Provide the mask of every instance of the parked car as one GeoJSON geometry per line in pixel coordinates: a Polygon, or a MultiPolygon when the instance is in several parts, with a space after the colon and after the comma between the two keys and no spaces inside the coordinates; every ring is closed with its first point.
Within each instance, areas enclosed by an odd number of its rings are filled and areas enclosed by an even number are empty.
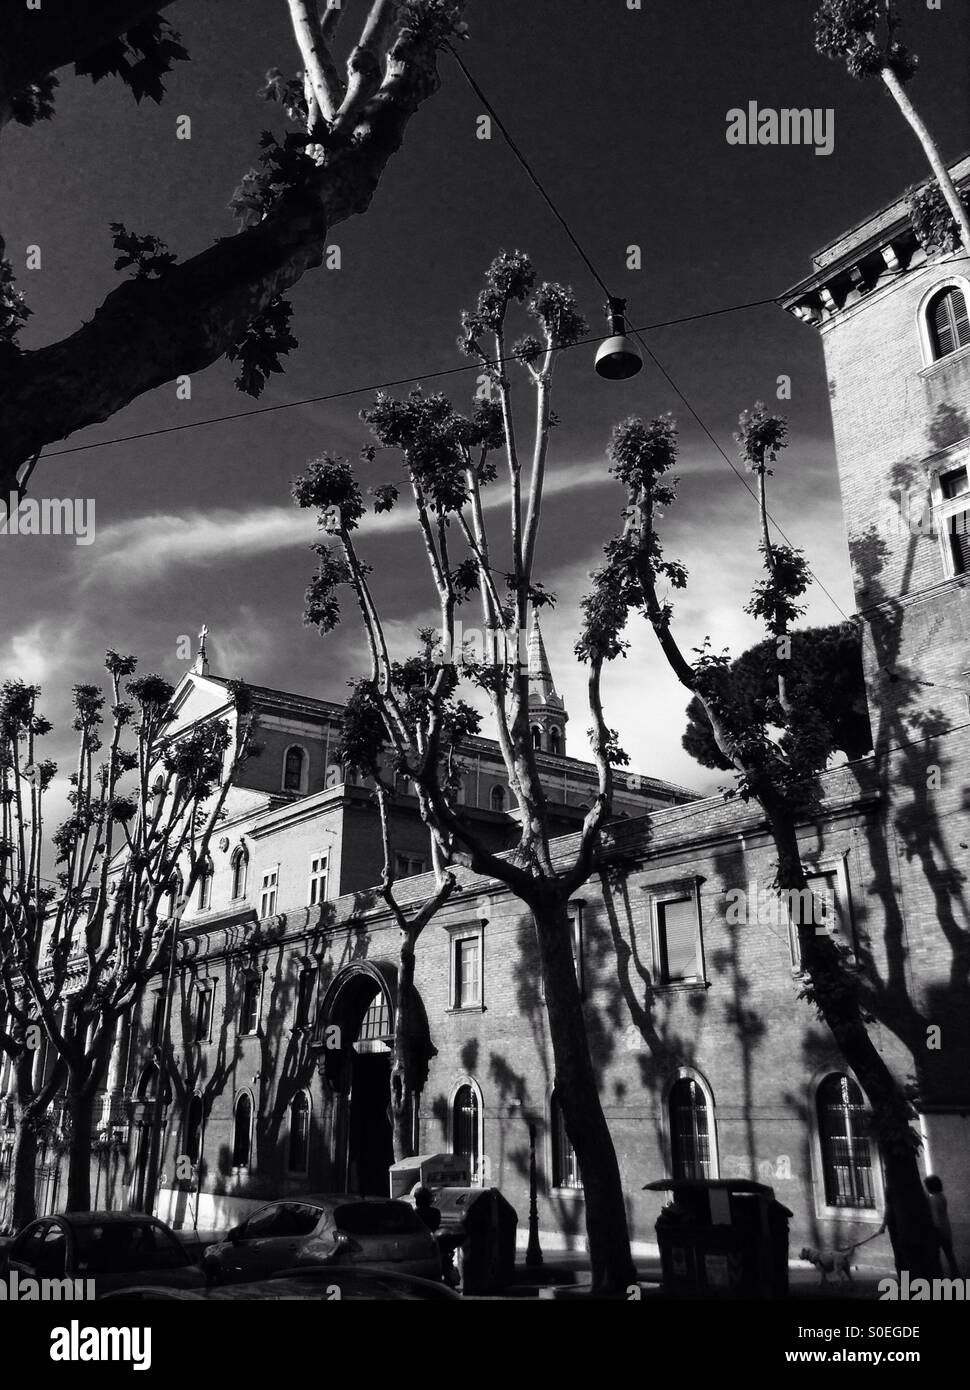
{"type": "Polygon", "coordinates": [[[412,1206],[403,1201],[341,1194],[308,1196],[266,1204],[202,1253],[203,1269],[218,1283],[258,1280],[282,1269],[316,1265],[361,1264],[390,1268],[402,1273],[435,1280],[441,1279],[441,1263],[436,1242],[412,1206]]]}
{"type": "Polygon", "coordinates": [[[168,1226],[155,1218],[134,1212],[64,1213],[43,1218],[29,1224],[16,1236],[0,1243],[0,1272],[8,1276],[15,1272],[20,1278],[93,1280],[96,1295],[125,1287],[149,1283],[185,1289],[203,1288],[207,1278],[200,1264],[193,1261],[168,1226]]]}
{"type": "Polygon", "coordinates": [[[445,1284],[388,1269],[355,1264],[342,1266],[328,1265],[281,1271],[268,1279],[247,1283],[218,1286],[205,1290],[189,1290],[152,1286],[140,1286],[107,1294],[102,1301],[122,1302],[143,1301],[275,1301],[442,1300],[461,1301],[461,1296],[445,1284]]]}

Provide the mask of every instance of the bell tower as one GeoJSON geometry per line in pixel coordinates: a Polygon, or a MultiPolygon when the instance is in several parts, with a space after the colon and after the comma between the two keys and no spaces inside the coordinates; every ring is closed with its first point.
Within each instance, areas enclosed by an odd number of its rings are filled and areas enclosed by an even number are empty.
{"type": "MultiPolygon", "coordinates": [[[[900,744],[928,721],[936,728],[955,728],[967,722],[970,691],[970,255],[959,244],[921,245],[906,198],[901,198],[815,254],[813,274],[782,297],[783,307],[820,332],[825,356],[845,524],[863,637],[866,684],[876,748],[900,744]]],[[[950,170],[965,195],[970,182],[970,156],[950,170]]]]}
{"type": "Polygon", "coordinates": [[[565,755],[565,726],[568,719],[563,698],[556,692],[537,614],[533,614],[528,646],[529,699],[528,703],[530,727],[534,748],[550,755],[565,755]]]}

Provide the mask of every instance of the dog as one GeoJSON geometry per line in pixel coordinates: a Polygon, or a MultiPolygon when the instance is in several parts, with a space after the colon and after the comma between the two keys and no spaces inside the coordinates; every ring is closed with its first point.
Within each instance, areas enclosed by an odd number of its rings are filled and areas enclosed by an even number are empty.
{"type": "Polygon", "coordinates": [[[800,1253],[800,1258],[809,1262],[820,1271],[822,1285],[827,1284],[829,1274],[839,1274],[843,1283],[852,1283],[850,1263],[855,1247],[844,1250],[823,1252],[811,1247],[804,1247],[800,1253]]]}

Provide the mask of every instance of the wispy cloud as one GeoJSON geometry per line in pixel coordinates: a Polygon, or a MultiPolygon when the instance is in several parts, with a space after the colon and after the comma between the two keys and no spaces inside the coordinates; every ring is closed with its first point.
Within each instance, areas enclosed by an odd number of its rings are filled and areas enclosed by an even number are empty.
{"type": "MultiPolygon", "coordinates": [[[[84,586],[103,583],[126,587],[151,582],[179,567],[211,568],[234,558],[262,556],[307,547],[318,534],[315,515],[298,510],[292,503],[235,509],[227,508],[154,513],[125,519],[99,531],[96,545],[86,553],[81,573],[84,586]]],[[[606,466],[602,458],[550,465],[544,481],[544,496],[548,499],[608,485],[606,466]]],[[[393,512],[367,516],[362,529],[367,533],[390,535],[409,531],[414,525],[413,507],[404,497],[393,512]]],[[[499,483],[484,493],[485,507],[490,513],[508,504],[508,489],[499,483]]],[[[696,463],[684,471],[694,473],[705,470],[696,463]]]]}

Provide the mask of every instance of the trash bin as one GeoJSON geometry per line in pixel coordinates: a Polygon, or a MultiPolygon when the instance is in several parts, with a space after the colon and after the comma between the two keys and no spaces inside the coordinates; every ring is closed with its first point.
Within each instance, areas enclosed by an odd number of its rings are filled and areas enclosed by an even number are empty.
{"type": "Polygon", "coordinates": [[[441,1224],[437,1236],[453,1241],[458,1253],[464,1294],[499,1293],[511,1283],[514,1277],[517,1219],[516,1211],[497,1188],[443,1187],[434,1194],[434,1204],[441,1212],[441,1224]]]}
{"type": "Polygon", "coordinates": [[[389,1169],[390,1191],[391,1198],[405,1198],[418,1183],[430,1188],[470,1186],[471,1172],[468,1159],[461,1155],[436,1153],[413,1156],[392,1164],[389,1169]]]}
{"type": "Polygon", "coordinates": [[[788,1291],[788,1222],[792,1212],[775,1199],[772,1188],[749,1180],[667,1179],[647,1184],[644,1190],[670,1191],[672,1200],[661,1212],[656,1223],[664,1292],[674,1297],[725,1298],[784,1298],[788,1291]]]}

